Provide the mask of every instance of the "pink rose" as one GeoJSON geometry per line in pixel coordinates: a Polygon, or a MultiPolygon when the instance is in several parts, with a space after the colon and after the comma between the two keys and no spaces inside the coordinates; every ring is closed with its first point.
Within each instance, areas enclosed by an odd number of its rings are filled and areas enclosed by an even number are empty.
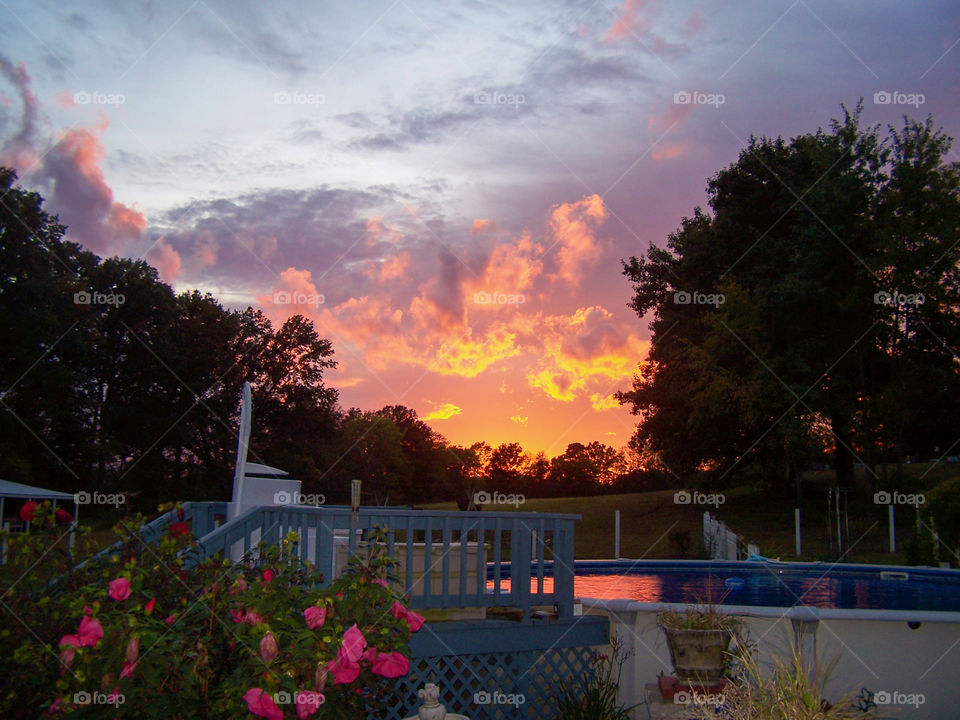
{"type": "Polygon", "coordinates": [[[156,600],[155,598],[151,598],[144,606],[144,610],[146,614],[151,614],[155,608],[156,600]]]}
{"type": "Polygon", "coordinates": [[[379,654],[374,661],[370,671],[387,678],[396,678],[406,675],[409,671],[409,661],[403,654],[396,652],[379,654]]]}
{"type": "Polygon", "coordinates": [[[248,610],[244,617],[244,622],[249,624],[254,625],[264,622],[262,616],[253,611],[248,610]]]}
{"type": "Polygon", "coordinates": [[[78,631],[78,635],[80,642],[80,646],[84,646],[95,647],[104,634],[102,627],[97,620],[89,616],[84,616],[79,625],[78,631]]]}
{"type": "Polygon", "coordinates": [[[295,694],[294,701],[297,715],[300,720],[304,720],[318,711],[325,700],[323,693],[312,691],[299,691],[295,694]]]}
{"type": "Polygon", "coordinates": [[[230,611],[233,618],[234,622],[238,624],[244,622],[244,611],[235,609],[230,611]]]}
{"type": "Polygon", "coordinates": [[[172,626],[175,622],[175,615],[172,614],[165,618],[164,623],[168,625],[168,626],[172,626]]]}
{"type": "Polygon", "coordinates": [[[378,650],[370,645],[364,652],[362,656],[362,660],[372,663],[377,656],[378,650]]]}
{"type": "Polygon", "coordinates": [[[25,522],[30,522],[34,520],[35,515],[38,504],[34,501],[30,500],[25,503],[21,508],[19,514],[21,519],[25,522]]]}
{"type": "Polygon", "coordinates": [[[416,632],[420,630],[424,623],[424,618],[417,613],[411,610],[407,610],[405,617],[405,619],[410,628],[411,632],[416,632]]]}
{"type": "Polygon", "coordinates": [[[358,664],[350,662],[348,658],[343,658],[336,661],[328,661],[328,670],[333,674],[335,684],[348,684],[356,680],[359,675],[360,667],[358,664]]]}
{"type": "Polygon", "coordinates": [[[355,622],[344,634],[342,645],[340,651],[344,653],[351,663],[356,663],[360,658],[367,645],[367,642],[355,622]]]}
{"type": "Polygon", "coordinates": [[[391,607],[391,613],[393,617],[399,620],[406,618],[407,611],[405,607],[398,601],[394,601],[391,607]]]}
{"type": "Polygon", "coordinates": [[[278,654],[278,646],[275,638],[273,634],[268,632],[260,641],[260,657],[265,663],[270,662],[276,658],[278,654]]]}
{"type": "Polygon", "coordinates": [[[109,583],[109,597],[116,601],[124,601],[130,596],[130,582],[126,577],[121,577],[114,580],[109,583]]]}
{"type": "Polygon", "coordinates": [[[268,720],[283,720],[283,714],[268,693],[257,687],[247,691],[243,698],[247,703],[249,711],[255,715],[261,717],[268,718],[268,720]]]}
{"type": "Polygon", "coordinates": [[[121,670],[120,678],[131,677],[138,663],[136,662],[125,662],[121,670]]]}
{"type": "Polygon", "coordinates": [[[72,515],[67,511],[61,508],[58,508],[55,513],[55,516],[57,520],[64,524],[68,524],[72,523],[74,519],[72,515]]]}
{"type": "Polygon", "coordinates": [[[313,606],[306,608],[303,613],[309,628],[314,629],[320,627],[324,624],[326,615],[326,609],[313,606]]]}
{"type": "Polygon", "coordinates": [[[267,584],[271,583],[274,577],[273,570],[268,569],[263,572],[263,581],[267,584]]]}

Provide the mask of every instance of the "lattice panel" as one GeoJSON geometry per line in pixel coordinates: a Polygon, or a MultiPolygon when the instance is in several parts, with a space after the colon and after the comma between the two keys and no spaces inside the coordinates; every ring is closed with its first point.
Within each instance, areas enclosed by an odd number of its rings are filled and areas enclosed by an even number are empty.
{"type": "Polygon", "coordinates": [[[461,713],[473,720],[511,720],[515,719],[550,720],[554,696],[562,685],[570,687],[591,672],[590,666],[595,650],[589,647],[569,647],[556,649],[417,658],[411,659],[411,671],[398,688],[398,706],[383,720],[399,720],[415,715],[421,704],[416,692],[427,682],[433,682],[440,687],[440,699],[449,712],[461,713]],[[499,704],[476,704],[474,694],[481,692],[525,695],[525,703],[519,706],[499,704]]]}

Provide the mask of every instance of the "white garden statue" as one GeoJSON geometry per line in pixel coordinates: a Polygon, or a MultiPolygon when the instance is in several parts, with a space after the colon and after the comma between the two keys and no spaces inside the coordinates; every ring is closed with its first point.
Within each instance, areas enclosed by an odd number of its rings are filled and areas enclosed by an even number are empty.
{"type": "Polygon", "coordinates": [[[405,720],[470,720],[466,716],[458,714],[447,713],[444,705],[439,703],[439,687],[433,683],[427,683],[423,688],[418,691],[418,696],[423,699],[423,703],[416,717],[405,718],[405,720]]]}

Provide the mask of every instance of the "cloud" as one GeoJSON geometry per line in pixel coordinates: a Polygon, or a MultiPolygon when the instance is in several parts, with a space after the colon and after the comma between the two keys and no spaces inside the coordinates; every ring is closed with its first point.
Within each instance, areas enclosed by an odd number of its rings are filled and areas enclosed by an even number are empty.
{"type": "Polygon", "coordinates": [[[445,420],[457,415],[462,415],[462,408],[452,403],[447,402],[437,407],[422,418],[424,421],[437,420],[445,420]]]}
{"type": "Polygon", "coordinates": [[[49,204],[67,227],[67,237],[102,255],[121,254],[131,249],[142,237],[146,228],[146,219],[140,211],[114,200],[113,192],[106,181],[101,166],[105,153],[100,137],[108,125],[104,119],[99,125],[89,129],[72,129],[65,132],[44,159],[38,175],[52,185],[52,191],[48,198],[49,204]]]}
{"type": "Polygon", "coordinates": [[[595,236],[595,230],[607,216],[607,212],[599,195],[593,194],[573,203],[563,203],[554,207],[550,218],[549,227],[555,243],[560,248],[556,251],[557,259],[557,268],[556,277],[574,286],[578,286],[585,266],[595,263],[602,254],[602,250],[595,236]]]}
{"type": "Polygon", "coordinates": [[[607,32],[605,40],[609,42],[622,40],[632,37],[646,34],[651,28],[653,18],[659,10],[659,4],[653,0],[627,0],[619,6],[617,16],[607,32]]]}
{"type": "Polygon", "coordinates": [[[542,342],[542,350],[535,364],[528,369],[526,376],[529,386],[538,389],[551,398],[564,402],[571,402],[582,397],[590,397],[595,409],[601,409],[603,396],[609,395],[619,383],[631,377],[638,361],[645,356],[649,346],[649,341],[642,341],[632,333],[632,327],[619,321],[612,313],[600,306],[579,309],[571,315],[557,315],[544,318],[538,329],[542,342]]]}
{"type": "Polygon", "coordinates": [[[157,269],[160,277],[164,282],[173,285],[179,277],[181,266],[181,259],[179,253],[168,244],[165,239],[161,237],[146,254],[146,261],[157,269]]]}
{"type": "Polygon", "coordinates": [[[692,142],[688,139],[680,142],[660,142],[651,152],[651,158],[656,161],[660,161],[671,160],[686,154],[692,149],[692,142]]]}
{"type": "Polygon", "coordinates": [[[30,86],[30,78],[23,62],[16,65],[0,54],[0,74],[14,86],[21,102],[19,125],[14,133],[0,148],[0,164],[17,169],[21,174],[31,168],[36,161],[36,145],[38,138],[40,117],[39,104],[30,86]]]}
{"type": "Polygon", "coordinates": [[[513,415],[509,418],[513,422],[524,427],[528,425],[529,420],[528,416],[513,415]]]}

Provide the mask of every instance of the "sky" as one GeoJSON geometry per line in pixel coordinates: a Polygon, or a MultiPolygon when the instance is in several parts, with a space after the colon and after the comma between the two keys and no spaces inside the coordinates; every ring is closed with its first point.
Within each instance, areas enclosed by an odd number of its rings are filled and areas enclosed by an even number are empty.
{"type": "Polygon", "coordinates": [[[777,0],[522,2],[378,0],[344,3],[258,3],[238,0],[179,2],[63,2],[0,0],[0,164],[15,167],[24,186],[40,190],[74,241],[99,254],[146,258],[176,290],[200,288],[231,308],[258,307],[276,323],[301,312],[333,343],[338,367],[327,376],[346,407],[410,406],[454,444],[519,442],[528,450],[559,454],[572,441],[625,445],[637,420],[611,394],[626,389],[649,348],[648,322],[626,307],[632,292],[620,262],[659,244],[705,201],[708,177],[735,161],[751,134],[790,137],[815,130],[864,98],[864,124],[899,124],[903,115],[932,118],[951,136],[960,134],[960,3],[777,0]]]}

